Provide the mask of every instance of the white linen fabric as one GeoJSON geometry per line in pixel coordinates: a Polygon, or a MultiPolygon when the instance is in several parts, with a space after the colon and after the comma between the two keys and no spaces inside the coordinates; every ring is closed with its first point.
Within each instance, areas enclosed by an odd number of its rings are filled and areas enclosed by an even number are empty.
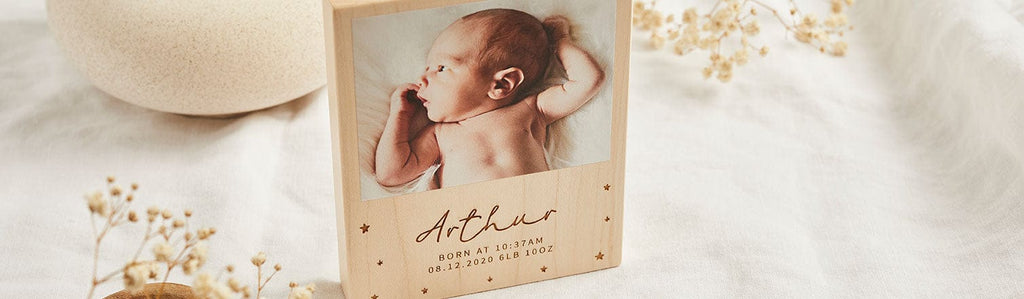
{"type": "MultiPolygon", "coordinates": [[[[860,0],[851,10],[851,20],[857,27],[845,37],[852,47],[845,58],[828,57],[782,36],[782,30],[764,19],[762,37],[772,49],[770,55],[738,69],[732,83],[723,84],[699,78],[707,56],[676,57],[671,52],[650,50],[644,33],[637,33],[633,42],[626,172],[625,230],[622,267],[467,296],[473,298],[560,297],[564,298],[795,297],[1018,297],[1024,295],[1024,89],[1024,35],[1021,1],[920,1],[860,0]]],[[[195,209],[194,224],[216,226],[208,269],[234,263],[242,280],[253,281],[247,258],[260,249],[285,268],[271,285],[267,298],[284,298],[288,281],[317,282],[319,298],[340,298],[327,99],[322,90],[279,107],[228,119],[192,118],[153,112],[118,101],[93,88],[63,57],[46,28],[42,3],[3,0],[0,11],[0,223],[0,290],[9,298],[84,298],[92,264],[89,219],[82,193],[103,187],[105,175],[116,175],[123,183],[140,182],[137,205],[195,209]]],[[[121,267],[127,252],[114,244],[136,244],[139,229],[109,234],[99,261],[101,274],[121,267]]],[[[826,1],[799,1],[806,11],[826,11],[826,1]]],[[[659,1],[663,8],[681,12],[686,3],[659,1]]],[[[116,281],[96,293],[108,294],[120,288],[116,281]]]]}

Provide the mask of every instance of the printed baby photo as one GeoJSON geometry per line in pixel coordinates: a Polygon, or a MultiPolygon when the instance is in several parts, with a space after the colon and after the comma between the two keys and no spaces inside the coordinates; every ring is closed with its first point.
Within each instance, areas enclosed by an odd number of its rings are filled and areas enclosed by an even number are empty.
{"type": "Polygon", "coordinates": [[[615,2],[604,0],[525,0],[478,1],[469,4],[355,19],[352,24],[362,200],[370,200],[607,161],[610,155],[613,51],[615,2]]]}

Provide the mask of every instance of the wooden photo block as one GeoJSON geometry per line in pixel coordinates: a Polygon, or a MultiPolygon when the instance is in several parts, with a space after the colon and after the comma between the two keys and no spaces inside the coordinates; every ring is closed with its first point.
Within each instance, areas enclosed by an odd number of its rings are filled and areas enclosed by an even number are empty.
{"type": "Polygon", "coordinates": [[[325,22],[341,280],[346,298],[431,298],[456,296],[619,266],[621,260],[624,170],[631,2],[627,0],[389,0],[325,0],[325,22]]]}

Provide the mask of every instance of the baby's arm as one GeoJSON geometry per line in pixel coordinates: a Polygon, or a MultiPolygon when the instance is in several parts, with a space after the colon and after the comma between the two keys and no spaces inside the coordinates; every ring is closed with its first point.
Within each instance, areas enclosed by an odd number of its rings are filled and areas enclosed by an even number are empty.
{"type": "Polygon", "coordinates": [[[416,178],[424,171],[439,160],[440,155],[435,133],[436,124],[431,123],[411,137],[410,125],[415,114],[423,112],[418,100],[413,102],[410,97],[414,99],[418,86],[411,84],[405,84],[397,89],[391,96],[391,106],[390,113],[381,138],[376,149],[375,169],[377,182],[385,186],[395,186],[404,184],[416,178]]]}
{"type": "Polygon", "coordinates": [[[569,36],[569,22],[565,17],[558,16],[545,19],[544,24],[552,30],[556,57],[560,60],[566,72],[568,81],[564,84],[552,87],[540,93],[537,98],[538,108],[541,114],[549,124],[574,112],[591,99],[599,91],[604,79],[604,73],[593,58],[584,50],[573,44],[569,36]]]}

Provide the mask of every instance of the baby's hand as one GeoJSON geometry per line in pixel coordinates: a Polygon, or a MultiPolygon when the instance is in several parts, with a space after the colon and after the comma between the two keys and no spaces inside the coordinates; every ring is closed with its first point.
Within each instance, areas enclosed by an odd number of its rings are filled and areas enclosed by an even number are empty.
{"type": "Polygon", "coordinates": [[[543,22],[545,27],[551,35],[551,39],[554,41],[560,41],[563,39],[570,37],[571,31],[571,23],[567,17],[560,15],[556,15],[546,18],[543,22]]]}
{"type": "Polygon", "coordinates": [[[403,115],[407,117],[412,116],[412,114],[422,108],[422,103],[416,95],[419,89],[419,85],[408,83],[401,85],[395,90],[391,96],[391,110],[393,114],[403,115]]]}

